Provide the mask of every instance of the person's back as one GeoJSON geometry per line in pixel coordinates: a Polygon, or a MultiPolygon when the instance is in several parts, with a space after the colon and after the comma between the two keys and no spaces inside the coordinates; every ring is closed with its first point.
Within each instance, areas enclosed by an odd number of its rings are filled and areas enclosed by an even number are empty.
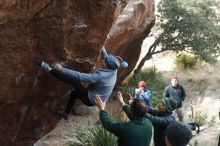
{"type": "Polygon", "coordinates": [[[127,105],[124,102],[122,98],[123,104],[123,108],[125,112],[129,117],[130,121],[126,122],[116,122],[111,119],[106,111],[104,111],[105,106],[105,102],[104,104],[99,97],[96,97],[96,103],[97,105],[100,109],[100,120],[104,128],[118,137],[118,146],[149,146],[150,144],[151,139],[152,135],[152,124],[148,119],[144,118],[144,114],[145,115],[147,110],[145,102],[142,100],[136,99],[132,102],[131,107],[131,108],[127,105]]]}
{"type": "Polygon", "coordinates": [[[95,100],[90,98],[95,98],[96,95],[99,95],[103,101],[106,101],[107,99],[110,95],[114,87],[117,77],[117,70],[103,69],[98,69],[96,73],[100,75],[100,80],[97,82],[93,84],[93,83],[88,85],[88,96],[90,99],[90,101],[94,101],[95,100]]]}
{"type": "Polygon", "coordinates": [[[164,145],[165,141],[165,138],[164,140],[166,133],[166,129],[170,123],[171,123],[176,119],[171,115],[173,114],[169,114],[161,116],[158,117],[164,120],[163,123],[164,124],[154,123],[152,122],[154,126],[154,139],[153,137],[155,144],[155,146],[166,146],[164,145]]]}
{"type": "Polygon", "coordinates": [[[159,109],[149,108],[149,113],[146,114],[146,118],[148,118],[152,123],[154,127],[154,142],[155,146],[165,146],[165,141],[166,129],[169,125],[171,123],[176,119],[174,118],[176,117],[172,116],[172,111],[176,108],[176,104],[174,100],[172,99],[165,98],[159,103],[158,108],[159,109]]]}
{"type": "Polygon", "coordinates": [[[150,121],[147,119],[144,118],[140,119],[135,119],[131,120],[128,122],[119,123],[113,126],[118,130],[114,132],[113,132],[118,138],[118,146],[146,146],[150,145],[150,143],[152,136],[152,125],[150,121]]]}

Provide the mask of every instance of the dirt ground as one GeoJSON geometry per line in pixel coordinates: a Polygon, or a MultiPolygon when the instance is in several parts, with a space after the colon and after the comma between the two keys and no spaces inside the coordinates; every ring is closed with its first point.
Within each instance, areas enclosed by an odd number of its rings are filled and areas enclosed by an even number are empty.
{"type": "MultiPolygon", "coordinates": [[[[83,125],[89,125],[93,124],[99,120],[98,113],[99,115],[99,109],[96,107],[92,107],[94,111],[88,115],[86,114],[82,116],[78,115],[70,115],[68,121],[61,119],[59,123],[57,125],[55,129],[50,132],[45,136],[38,141],[34,146],[67,146],[66,141],[67,143],[66,138],[68,134],[74,133],[77,129],[83,125]]],[[[106,109],[113,117],[117,116],[118,112],[119,114],[121,110],[121,108],[117,100],[118,99],[110,99],[107,104],[106,109]]],[[[83,108],[87,108],[89,107],[83,106],[83,108]]]]}
{"type": "MultiPolygon", "coordinates": [[[[220,133],[220,129],[219,120],[218,114],[220,106],[220,65],[211,66],[206,64],[204,64],[194,71],[188,71],[184,72],[175,69],[175,65],[173,63],[173,56],[165,54],[165,56],[156,56],[153,58],[161,58],[157,59],[149,60],[146,64],[146,66],[154,66],[158,68],[162,74],[168,85],[170,81],[169,78],[172,74],[177,74],[180,80],[180,84],[184,86],[187,95],[186,100],[184,103],[185,117],[186,122],[189,118],[189,115],[192,113],[190,105],[192,102],[195,108],[194,112],[198,110],[202,111],[207,113],[206,121],[206,125],[203,131],[199,134],[193,134],[195,135],[191,143],[191,146],[217,146],[217,139],[220,133]],[[208,122],[214,117],[212,116],[216,117],[213,125],[208,122]]],[[[68,122],[62,119],[60,121],[57,125],[56,128],[49,133],[37,142],[34,146],[66,146],[66,136],[71,133],[73,133],[79,127],[86,124],[92,124],[98,120],[98,108],[92,114],[81,116],[75,116],[71,115],[68,122]]],[[[107,104],[107,111],[113,116],[120,111],[120,105],[116,99],[110,99],[107,104]]]]}

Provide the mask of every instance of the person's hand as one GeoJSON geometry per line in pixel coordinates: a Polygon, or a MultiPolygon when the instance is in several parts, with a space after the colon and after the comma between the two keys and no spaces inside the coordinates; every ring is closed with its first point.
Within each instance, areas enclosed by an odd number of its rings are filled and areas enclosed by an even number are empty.
{"type": "Polygon", "coordinates": [[[63,67],[62,66],[62,65],[58,63],[57,62],[54,66],[55,69],[61,71],[63,67]]]}
{"type": "Polygon", "coordinates": [[[103,46],[101,50],[102,51],[106,51],[105,46],[103,46]]]}
{"type": "Polygon", "coordinates": [[[123,101],[122,93],[121,92],[117,92],[117,98],[118,98],[121,105],[124,106],[125,104],[124,99],[123,101]]]}
{"type": "Polygon", "coordinates": [[[128,103],[130,106],[133,101],[133,99],[129,99],[131,100],[128,100],[128,103]]]}
{"type": "Polygon", "coordinates": [[[128,102],[130,105],[133,101],[133,99],[130,93],[127,93],[128,98],[128,102]]]}
{"type": "Polygon", "coordinates": [[[98,107],[100,110],[104,110],[106,105],[106,102],[103,102],[99,96],[97,95],[95,98],[95,102],[98,107]]]}

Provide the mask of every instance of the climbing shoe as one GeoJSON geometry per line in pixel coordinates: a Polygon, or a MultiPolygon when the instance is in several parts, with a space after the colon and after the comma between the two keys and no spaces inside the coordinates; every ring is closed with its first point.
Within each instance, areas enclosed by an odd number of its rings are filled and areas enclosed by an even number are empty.
{"type": "Polygon", "coordinates": [[[68,120],[68,114],[64,111],[57,111],[56,114],[60,117],[65,118],[63,119],[68,120]]]}
{"type": "Polygon", "coordinates": [[[40,68],[45,71],[48,72],[52,69],[51,68],[46,62],[42,61],[40,65],[40,68]]]}

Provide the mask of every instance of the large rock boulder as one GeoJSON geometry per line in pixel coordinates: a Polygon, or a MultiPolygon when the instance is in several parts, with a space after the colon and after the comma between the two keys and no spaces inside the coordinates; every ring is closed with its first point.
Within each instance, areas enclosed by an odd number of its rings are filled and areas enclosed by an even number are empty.
{"type": "Polygon", "coordinates": [[[0,146],[27,146],[32,145],[41,137],[54,128],[59,119],[55,116],[55,112],[66,104],[65,94],[71,87],[55,79],[37,68],[35,62],[41,59],[43,59],[50,63],[61,62],[65,66],[79,71],[88,72],[92,70],[98,57],[100,50],[105,43],[108,52],[120,55],[129,63],[129,68],[119,74],[119,81],[123,80],[125,76],[132,71],[137,61],[140,54],[140,47],[143,40],[148,34],[154,22],[154,2],[151,0],[98,0],[82,0],[78,1],[60,0],[2,0],[0,6],[0,80],[0,146]]]}
{"type": "Polygon", "coordinates": [[[110,49],[111,52],[120,56],[128,62],[129,66],[130,67],[125,70],[120,70],[119,73],[117,83],[121,83],[125,77],[131,73],[135,67],[139,58],[141,51],[142,44],[143,40],[147,37],[155,23],[155,13],[154,15],[155,8],[155,4],[154,0],[130,0],[121,12],[111,29],[106,40],[105,45],[106,47],[110,49]]]}

